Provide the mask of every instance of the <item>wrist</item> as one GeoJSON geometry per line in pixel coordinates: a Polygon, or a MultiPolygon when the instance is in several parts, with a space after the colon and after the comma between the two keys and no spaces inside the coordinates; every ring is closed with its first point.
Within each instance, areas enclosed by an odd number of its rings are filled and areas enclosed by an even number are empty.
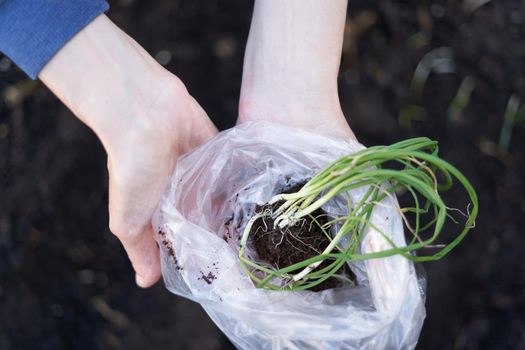
{"type": "Polygon", "coordinates": [[[101,15],[80,32],[58,52],[38,76],[64,103],[77,117],[95,131],[108,151],[112,148],[112,143],[118,142],[117,137],[123,137],[130,128],[151,129],[157,127],[153,116],[166,104],[183,103],[190,98],[182,82],[159,65],[147,52],[109,20],[105,15],[101,15]]]}
{"type": "Polygon", "coordinates": [[[325,103],[321,103],[319,107],[312,105],[309,100],[292,101],[288,101],[285,106],[277,104],[270,100],[266,101],[259,98],[245,98],[240,100],[239,105],[239,110],[238,123],[263,120],[293,127],[311,130],[317,133],[346,140],[351,139],[355,140],[356,138],[347,121],[340,107],[327,108],[325,103]]]}

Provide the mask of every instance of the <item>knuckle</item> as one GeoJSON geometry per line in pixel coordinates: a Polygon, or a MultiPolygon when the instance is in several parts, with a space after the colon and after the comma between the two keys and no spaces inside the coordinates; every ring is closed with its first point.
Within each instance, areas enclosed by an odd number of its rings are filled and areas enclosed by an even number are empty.
{"type": "Polygon", "coordinates": [[[128,222],[120,220],[110,220],[109,225],[110,231],[122,241],[131,243],[139,241],[141,237],[143,230],[139,227],[128,222]]]}

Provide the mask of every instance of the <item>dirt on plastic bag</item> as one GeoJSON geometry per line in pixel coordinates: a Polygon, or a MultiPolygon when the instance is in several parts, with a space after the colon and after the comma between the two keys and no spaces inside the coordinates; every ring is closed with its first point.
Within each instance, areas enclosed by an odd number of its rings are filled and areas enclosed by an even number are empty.
{"type": "MultiPolygon", "coordinates": [[[[199,303],[238,349],[410,349],[415,347],[425,317],[424,298],[424,279],[418,279],[413,263],[403,257],[397,256],[349,264],[356,277],[356,285],[315,292],[309,291],[270,291],[257,288],[241,266],[238,256],[240,234],[258,205],[263,205],[273,196],[295,185],[303,183],[328,164],[343,155],[365,148],[355,141],[346,142],[321,136],[312,132],[266,123],[259,122],[244,124],[223,132],[213,139],[180,159],[153,222],[161,248],[162,272],[166,287],[174,293],[199,303]]],[[[396,209],[397,204],[393,198],[386,198],[380,206],[375,206],[371,221],[398,245],[405,245],[402,220],[396,209]]],[[[362,239],[361,252],[366,253],[387,249],[391,246],[380,234],[369,228],[362,239]]],[[[344,212],[344,201],[333,200],[321,208],[333,217],[344,212]]],[[[366,189],[362,188],[349,192],[352,202],[358,202],[366,189]]]]}

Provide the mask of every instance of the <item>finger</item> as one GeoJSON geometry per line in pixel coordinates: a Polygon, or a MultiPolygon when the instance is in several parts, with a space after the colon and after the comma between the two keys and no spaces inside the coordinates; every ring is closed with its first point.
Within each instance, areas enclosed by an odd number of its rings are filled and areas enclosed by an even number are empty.
{"type": "Polygon", "coordinates": [[[155,240],[152,228],[149,226],[145,229],[134,233],[133,230],[126,232],[114,232],[123,245],[131,262],[136,274],[136,282],[139,287],[146,288],[150,287],[158,281],[160,277],[160,262],[159,249],[155,240]]]}

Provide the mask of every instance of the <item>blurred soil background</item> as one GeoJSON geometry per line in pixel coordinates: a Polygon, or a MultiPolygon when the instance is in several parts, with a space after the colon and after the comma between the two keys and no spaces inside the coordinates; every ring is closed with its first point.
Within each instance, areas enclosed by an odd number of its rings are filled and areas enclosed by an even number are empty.
{"type": "MultiPolygon", "coordinates": [[[[439,140],[443,157],[458,166],[476,186],[480,200],[480,213],[476,228],[457,249],[441,261],[424,265],[428,276],[427,317],[417,349],[525,349],[525,240],[524,235],[525,217],[524,153],[525,141],[525,2],[516,0],[380,1],[351,0],[340,78],[340,92],[344,110],[359,140],[367,145],[388,144],[404,138],[422,135],[439,140]]],[[[93,133],[75,119],[41,83],[28,80],[7,58],[0,57],[0,349],[232,349],[231,344],[210,321],[199,306],[168,293],[161,284],[144,291],[135,286],[131,268],[119,242],[108,232],[106,155],[93,133]]],[[[109,16],[170,70],[179,76],[221,129],[232,127],[236,118],[244,49],[250,22],[252,2],[237,0],[157,0],[113,0],[109,16]]],[[[462,193],[453,191],[450,198],[455,201],[462,193]]]]}

